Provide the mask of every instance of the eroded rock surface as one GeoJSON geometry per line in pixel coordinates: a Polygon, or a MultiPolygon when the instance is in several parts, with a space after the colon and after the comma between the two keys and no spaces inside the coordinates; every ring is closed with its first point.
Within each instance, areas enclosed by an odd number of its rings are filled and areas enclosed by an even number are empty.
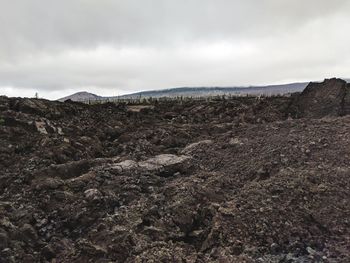
{"type": "Polygon", "coordinates": [[[323,84],[311,85],[312,90],[292,97],[254,98],[253,97],[159,102],[139,111],[130,110],[133,105],[118,104],[86,105],[72,102],[62,103],[39,100],[0,97],[0,262],[349,262],[350,226],[350,158],[350,116],[341,117],[347,104],[347,95],[342,99],[345,84],[337,79],[323,84]],[[298,109],[304,118],[296,119],[294,104],[299,96],[298,109]]]}
{"type": "Polygon", "coordinates": [[[335,79],[328,79],[323,82],[319,83],[310,83],[301,94],[297,97],[292,106],[296,110],[296,114],[298,117],[315,118],[321,118],[327,116],[341,116],[345,115],[350,114],[350,85],[343,80],[333,78],[335,79]]]}

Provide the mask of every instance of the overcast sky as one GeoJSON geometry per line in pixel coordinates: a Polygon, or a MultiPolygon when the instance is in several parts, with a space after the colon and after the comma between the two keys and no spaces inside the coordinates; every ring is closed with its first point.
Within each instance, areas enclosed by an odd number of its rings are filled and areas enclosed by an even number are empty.
{"type": "Polygon", "coordinates": [[[56,99],[78,91],[87,91],[103,95],[119,95],[136,91],[184,86],[229,86],[284,83],[298,81],[318,80],[333,76],[342,77],[350,77],[350,0],[344,0],[76,0],[0,0],[0,95],[32,97],[37,91],[41,97],[56,99]]]}

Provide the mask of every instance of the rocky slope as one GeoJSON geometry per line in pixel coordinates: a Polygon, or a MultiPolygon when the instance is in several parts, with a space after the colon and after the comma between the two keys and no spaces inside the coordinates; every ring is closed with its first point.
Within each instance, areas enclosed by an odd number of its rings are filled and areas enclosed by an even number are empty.
{"type": "Polygon", "coordinates": [[[347,84],[334,78],[321,84],[310,84],[305,92],[289,97],[254,98],[250,97],[225,100],[181,101],[156,102],[152,105],[103,104],[90,106],[78,103],[0,97],[0,262],[350,262],[350,256],[350,142],[349,138],[350,118],[347,114],[347,84]]]}

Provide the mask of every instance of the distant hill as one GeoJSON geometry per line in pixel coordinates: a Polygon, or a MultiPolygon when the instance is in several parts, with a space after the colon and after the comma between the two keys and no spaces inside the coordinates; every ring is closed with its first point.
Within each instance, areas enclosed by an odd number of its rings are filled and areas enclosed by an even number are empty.
{"type": "Polygon", "coordinates": [[[276,85],[261,86],[239,87],[184,87],[167,89],[159,90],[145,91],[129,94],[123,95],[116,97],[104,97],[93,94],[86,92],[79,92],[69,96],[59,99],[59,101],[64,101],[69,99],[73,101],[104,100],[111,99],[109,100],[118,99],[129,99],[146,98],[153,97],[151,98],[170,97],[177,97],[181,96],[186,97],[206,97],[210,96],[233,95],[269,95],[267,96],[282,94],[280,95],[303,91],[306,86],[307,86],[308,82],[303,82],[301,83],[295,83],[276,85]]]}
{"type": "Polygon", "coordinates": [[[82,91],[84,92],[78,92],[73,94],[69,96],[64,97],[59,99],[58,101],[64,101],[68,100],[84,102],[82,101],[96,100],[100,100],[104,98],[102,97],[88,92],[82,91]]]}
{"type": "Polygon", "coordinates": [[[244,95],[248,94],[255,95],[270,95],[285,94],[302,91],[306,87],[308,83],[297,83],[278,85],[261,86],[241,87],[185,87],[175,88],[160,90],[146,91],[125,95],[118,97],[121,98],[127,98],[150,97],[178,97],[176,96],[195,97],[217,96],[220,95],[244,95]]]}

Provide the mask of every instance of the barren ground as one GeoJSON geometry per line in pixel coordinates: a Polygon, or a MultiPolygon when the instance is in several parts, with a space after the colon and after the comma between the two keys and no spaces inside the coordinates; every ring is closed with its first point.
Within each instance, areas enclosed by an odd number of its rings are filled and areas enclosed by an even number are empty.
{"type": "Polygon", "coordinates": [[[334,101],[340,108],[329,107],[320,114],[312,96],[312,107],[308,107],[310,92],[303,97],[240,98],[157,102],[150,106],[117,104],[88,105],[70,102],[61,103],[42,100],[0,97],[0,262],[350,262],[350,118],[344,111],[344,93],[339,105],[334,101]],[[308,114],[316,109],[318,116],[308,114]]]}

